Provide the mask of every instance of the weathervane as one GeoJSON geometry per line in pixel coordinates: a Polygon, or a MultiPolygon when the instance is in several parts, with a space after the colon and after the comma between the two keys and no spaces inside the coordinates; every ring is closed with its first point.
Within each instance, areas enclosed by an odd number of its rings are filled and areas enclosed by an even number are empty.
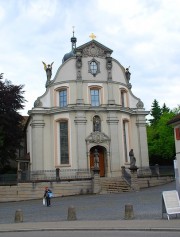
{"type": "Polygon", "coordinates": [[[91,33],[91,35],[89,37],[93,40],[97,37],[93,34],[95,33],[91,33]]]}
{"type": "Polygon", "coordinates": [[[75,36],[74,38],[74,30],[75,26],[72,26],[73,30],[73,36],[71,38],[72,46],[72,50],[73,52],[76,48],[76,44],[77,40],[75,36]]]}

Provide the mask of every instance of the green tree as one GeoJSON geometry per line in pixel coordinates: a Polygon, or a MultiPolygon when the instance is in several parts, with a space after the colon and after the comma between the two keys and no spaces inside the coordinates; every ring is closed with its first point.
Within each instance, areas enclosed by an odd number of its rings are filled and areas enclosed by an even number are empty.
{"type": "Polygon", "coordinates": [[[152,117],[152,119],[149,119],[150,124],[152,125],[157,123],[161,116],[162,112],[162,111],[157,100],[155,99],[152,104],[150,114],[152,117]]]}
{"type": "Polygon", "coordinates": [[[161,110],[162,114],[166,112],[170,112],[170,110],[166,105],[165,103],[164,103],[161,110]]]}
{"type": "MultiPolygon", "coordinates": [[[[3,134],[1,123],[0,126],[0,151],[3,144],[3,137],[2,132],[3,134]]],[[[4,79],[3,78],[3,73],[0,73],[0,80],[4,79]]]]}
{"type": "MultiPolygon", "coordinates": [[[[147,125],[147,129],[148,145],[149,154],[150,164],[157,164],[155,163],[162,164],[170,164],[174,160],[175,154],[174,129],[171,126],[167,125],[168,121],[172,119],[176,114],[174,111],[172,111],[164,104],[162,108],[158,107],[158,110],[161,109],[161,114],[159,118],[156,116],[156,120],[152,120],[156,122],[154,122],[147,125]]],[[[155,104],[158,105],[158,103],[155,104]]]]}
{"type": "Polygon", "coordinates": [[[0,168],[2,169],[9,165],[10,161],[16,159],[16,153],[18,148],[20,147],[20,143],[23,135],[22,125],[22,121],[23,117],[17,111],[24,108],[23,102],[24,104],[25,100],[23,96],[24,91],[23,90],[22,91],[23,87],[22,85],[16,86],[18,85],[13,85],[10,81],[6,80],[3,83],[3,75],[1,72],[0,77],[0,168]]]}

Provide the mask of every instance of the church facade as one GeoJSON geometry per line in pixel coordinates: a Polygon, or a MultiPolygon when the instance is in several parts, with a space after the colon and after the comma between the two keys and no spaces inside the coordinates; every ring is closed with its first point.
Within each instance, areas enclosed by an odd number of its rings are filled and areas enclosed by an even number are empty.
{"type": "Polygon", "coordinates": [[[28,112],[29,116],[26,133],[27,135],[27,151],[30,155],[30,171],[62,169],[93,169],[95,165],[98,165],[101,177],[110,177],[121,176],[121,166],[129,167],[130,163],[129,152],[132,148],[136,159],[136,166],[140,168],[149,166],[146,129],[146,115],[149,113],[144,108],[143,102],[131,92],[130,75],[128,68],[125,69],[117,60],[112,57],[112,50],[94,39],[76,48],[76,37],[71,37],[72,51],[64,56],[62,63],[56,73],[55,77],[51,79],[52,71],[52,64],[47,66],[44,64],[47,75],[46,90],[44,94],[37,98],[32,109],[28,112]],[[95,157],[98,158],[95,162],[95,157]]]}

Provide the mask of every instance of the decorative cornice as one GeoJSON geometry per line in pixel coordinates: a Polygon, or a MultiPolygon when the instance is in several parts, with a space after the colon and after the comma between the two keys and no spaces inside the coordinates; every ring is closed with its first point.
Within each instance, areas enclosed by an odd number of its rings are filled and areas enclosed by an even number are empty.
{"type": "Polygon", "coordinates": [[[110,140],[110,138],[104,133],[97,131],[96,132],[92,132],[85,140],[90,143],[97,143],[97,144],[105,142],[109,142],[110,140]]]}
{"type": "Polygon", "coordinates": [[[107,124],[118,124],[119,122],[119,120],[117,119],[107,119],[107,124]]]}
{"type": "Polygon", "coordinates": [[[75,104],[71,105],[69,105],[66,107],[61,108],[57,106],[58,107],[50,107],[52,108],[46,107],[41,107],[30,110],[28,112],[29,115],[36,114],[43,114],[47,115],[50,114],[63,113],[67,112],[68,113],[80,111],[83,112],[105,112],[111,112],[124,113],[132,115],[142,114],[143,115],[148,115],[149,113],[149,111],[141,110],[139,110],[136,108],[123,107],[115,105],[102,105],[98,107],[92,107],[91,105],[79,104],[81,105],[75,104]]]}
{"type": "Polygon", "coordinates": [[[98,57],[105,58],[106,56],[106,55],[105,51],[101,48],[97,47],[94,43],[90,43],[92,44],[88,46],[83,49],[82,54],[83,57],[98,57]]]}
{"type": "Polygon", "coordinates": [[[45,125],[44,121],[42,120],[36,120],[32,121],[30,125],[33,127],[31,128],[35,128],[35,127],[39,128],[43,128],[45,125]]]}
{"type": "Polygon", "coordinates": [[[82,52],[84,48],[88,47],[93,44],[97,46],[99,48],[100,48],[105,52],[110,55],[111,53],[112,55],[113,50],[111,50],[111,49],[107,47],[95,40],[92,40],[88,42],[78,47],[77,47],[75,51],[77,52],[81,51],[79,52],[82,52]]]}

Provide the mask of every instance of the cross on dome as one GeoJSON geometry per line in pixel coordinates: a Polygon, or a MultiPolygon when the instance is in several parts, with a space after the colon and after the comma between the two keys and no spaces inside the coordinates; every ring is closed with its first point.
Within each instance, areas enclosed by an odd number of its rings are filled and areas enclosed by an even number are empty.
{"type": "Polygon", "coordinates": [[[97,37],[93,34],[95,33],[91,33],[91,35],[89,37],[93,40],[97,37]]]}

